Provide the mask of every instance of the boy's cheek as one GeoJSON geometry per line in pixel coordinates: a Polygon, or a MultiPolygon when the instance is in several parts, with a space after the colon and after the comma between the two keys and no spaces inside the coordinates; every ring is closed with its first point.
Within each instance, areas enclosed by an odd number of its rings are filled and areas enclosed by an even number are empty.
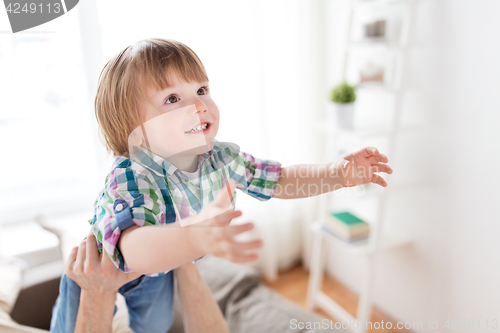
{"type": "Polygon", "coordinates": [[[190,105],[163,114],[151,119],[144,123],[144,127],[150,149],[154,153],[165,158],[206,145],[207,143],[204,135],[200,134],[186,134],[191,128],[196,122],[200,122],[200,119],[194,119],[198,116],[193,116],[196,110],[194,105],[190,105]]]}

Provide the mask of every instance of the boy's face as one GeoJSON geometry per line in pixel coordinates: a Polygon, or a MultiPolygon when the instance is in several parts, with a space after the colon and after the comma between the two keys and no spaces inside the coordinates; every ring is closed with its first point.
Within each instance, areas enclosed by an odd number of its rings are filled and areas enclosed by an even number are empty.
{"type": "Polygon", "coordinates": [[[171,76],[172,86],[160,91],[149,90],[148,95],[152,105],[142,103],[141,112],[145,119],[143,125],[146,136],[143,141],[148,144],[152,152],[166,159],[173,156],[191,156],[204,153],[212,149],[219,125],[219,109],[212,99],[208,87],[208,82],[186,82],[181,80],[176,76],[171,76]]]}

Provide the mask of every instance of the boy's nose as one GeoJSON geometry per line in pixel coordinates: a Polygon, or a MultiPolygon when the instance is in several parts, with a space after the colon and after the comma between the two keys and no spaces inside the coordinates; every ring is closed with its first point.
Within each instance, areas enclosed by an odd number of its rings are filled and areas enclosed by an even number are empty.
{"type": "Polygon", "coordinates": [[[198,99],[197,99],[194,104],[195,104],[196,112],[197,113],[203,113],[207,112],[207,108],[205,104],[203,102],[198,99]]]}

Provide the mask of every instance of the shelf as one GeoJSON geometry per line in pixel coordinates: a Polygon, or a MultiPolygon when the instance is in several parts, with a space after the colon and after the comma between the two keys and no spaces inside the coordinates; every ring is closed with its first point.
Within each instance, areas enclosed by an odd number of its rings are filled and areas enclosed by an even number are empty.
{"type": "Polygon", "coordinates": [[[388,135],[392,132],[388,129],[383,129],[361,130],[349,130],[339,129],[334,127],[330,125],[326,122],[314,123],[314,128],[319,131],[326,132],[335,131],[334,135],[349,136],[359,138],[366,138],[378,136],[383,136],[388,135]]]}
{"type": "MultiPolygon", "coordinates": [[[[335,236],[328,231],[323,228],[320,221],[316,221],[312,226],[313,231],[317,232],[321,232],[325,237],[323,238],[336,245],[340,247],[353,254],[358,255],[365,255],[373,252],[373,246],[369,238],[362,240],[357,241],[350,243],[346,242],[335,236]]],[[[410,243],[412,241],[408,238],[397,234],[393,232],[389,232],[385,234],[382,234],[378,248],[378,251],[382,251],[405,245],[410,243]]]]}
{"type": "Polygon", "coordinates": [[[389,49],[394,50],[401,50],[403,49],[403,45],[395,43],[392,43],[388,41],[384,38],[374,38],[372,39],[366,39],[351,41],[348,42],[347,45],[349,49],[364,47],[376,47],[389,49]]]}
{"type": "MultiPolygon", "coordinates": [[[[359,139],[365,139],[373,137],[387,136],[391,135],[393,131],[390,129],[385,128],[363,129],[359,129],[349,130],[339,129],[331,125],[326,121],[320,122],[313,123],[313,128],[318,131],[327,133],[334,130],[333,136],[338,136],[359,139]]],[[[406,125],[408,126],[403,126],[399,132],[403,132],[414,131],[419,129],[422,127],[411,125],[406,125]]]]}
{"type": "Polygon", "coordinates": [[[396,93],[399,91],[396,89],[388,86],[381,83],[371,82],[364,82],[366,83],[361,83],[356,86],[357,90],[361,89],[362,90],[373,91],[377,91],[389,93],[396,93]]]}
{"type": "Polygon", "coordinates": [[[375,7],[389,5],[409,4],[415,2],[419,1],[417,0],[354,0],[354,5],[361,7],[375,7]]]}

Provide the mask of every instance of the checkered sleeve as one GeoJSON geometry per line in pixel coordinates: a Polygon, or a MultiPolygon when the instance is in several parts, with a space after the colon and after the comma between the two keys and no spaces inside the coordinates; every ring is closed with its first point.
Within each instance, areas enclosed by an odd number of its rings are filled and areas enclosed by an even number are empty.
{"type": "Polygon", "coordinates": [[[117,245],[122,231],[134,225],[141,227],[143,226],[160,224],[165,219],[165,215],[161,208],[166,206],[163,204],[153,178],[148,176],[146,170],[135,170],[131,167],[131,161],[127,159],[119,165],[113,169],[107,177],[104,189],[95,204],[95,213],[93,223],[93,230],[98,242],[100,253],[103,247],[114,263],[121,271],[128,272],[133,272],[127,265],[120,250],[117,245]]]}
{"type": "Polygon", "coordinates": [[[227,163],[229,174],[228,176],[237,182],[237,188],[246,193],[262,201],[268,200],[273,196],[281,171],[281,163],[272,160],[258,159],[247,153],[241,152],[237,146],[233,144],[226,144],[222,150],[224,159],[227,163]]]}

